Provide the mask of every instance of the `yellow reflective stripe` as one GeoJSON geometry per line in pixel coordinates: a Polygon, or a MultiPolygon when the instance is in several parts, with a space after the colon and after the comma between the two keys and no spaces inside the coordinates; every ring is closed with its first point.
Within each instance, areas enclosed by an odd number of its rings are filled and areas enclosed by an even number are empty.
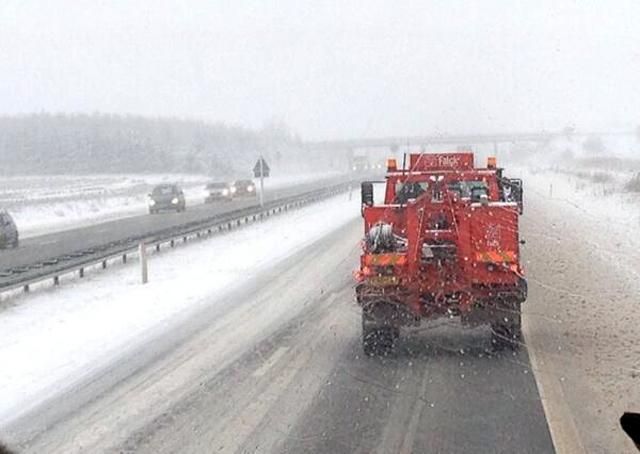
{"type": "Polygon", "coordinates": [[[402,265],[406,263],[406,256],[401,254],[371,254],[365,256],[365,264],[369,265],[388,266],[402,265]]]}
{"type": "Polygon", "coordinates": [[[496,263],[501,262],[516,262],[516,253],[512,251],[483,251],[476,253],[476,261],[485,262],[492,262],[496,263]]]}

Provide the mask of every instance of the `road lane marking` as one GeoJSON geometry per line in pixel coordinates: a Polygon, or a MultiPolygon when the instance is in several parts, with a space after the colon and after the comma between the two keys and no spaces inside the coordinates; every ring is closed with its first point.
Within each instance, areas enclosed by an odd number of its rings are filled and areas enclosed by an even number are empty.
{"type": "MultiPolygon", "coordinates": [[[[217,446],[224,446],[225,452],[238,452],[242,446],[275,404],[285,393],[298,374],[311,361],[311,351],[301,351],[288,362],[286,367],[273,378],[264,389],[254,388],[253,392],[260,391],[247,405],[242,407],[226,421],[221,430],[214,439],[217,446]]],[[[277,350],[265,364],[274,365],[272,359],[277,353],[280,357],[284,352],[279,354],[277,350]]],[[[279,350],[284,349],[289,349],[282,346],[279,350]]],[[[265,373],[269,368],[264,368],[265,373]]]]}
{"type": "Polygon", "coordinates": [[[533,373],[554,448],[557,454],[586,454],[586,450],[582,444],[580,437],[561,385],[554,376],[546,367],[544,360],[536,353],[535,342],[530,333],[528,321],[526,315],[523,319],[523,332],[533,373]]]}
{"type": "Polygon", "coordinates": [[[265,375],[273,366],[289,349],[288,347],[281,346],[253,373],[253,377],[261,377],[265,375]]]}
{"type": "Polygon", "coordinates": [[[426,402],[423,398],[426,394],[427,385],[430,377],[428,368],[426,368],[423,376],[418,396],[413,407],[412,414],[406,429],[405,435],[403,438],[402,443],[398,451],[399,454],[410,454],[414,452],[413,446],[415,441],[415,436],[417,432],[419,421],[426,403],[426,402]]]}

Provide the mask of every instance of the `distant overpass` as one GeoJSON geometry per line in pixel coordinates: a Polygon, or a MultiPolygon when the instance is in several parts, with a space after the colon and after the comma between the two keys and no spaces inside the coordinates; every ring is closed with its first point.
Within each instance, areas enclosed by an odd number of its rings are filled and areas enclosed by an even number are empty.
{"type": "Polygon", "coordinates": [[[522,142],[547,142],[558,137],[568,136],[573,137],[627,135],[635,135],[635,131],[580,132],[563,130],[554,132],[524,132],[492,134],[463,134],[457,135],[439,134],[420,136],[394,136],[378,138],[370,138],[335,140],[307,141],[303,142],[303,146],[309,150],[347,150],[363,148],[371,148],[411,146],[424,146],[445,144],[460,145],[492,144],[522,142]]]}

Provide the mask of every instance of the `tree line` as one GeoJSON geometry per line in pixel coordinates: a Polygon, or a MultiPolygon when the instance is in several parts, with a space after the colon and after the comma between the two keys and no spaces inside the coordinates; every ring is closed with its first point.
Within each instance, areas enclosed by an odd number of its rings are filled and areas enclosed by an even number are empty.
{"type": "Polygon", "coordinates": [[[0,116],[0,173],[6,175],[33,174],[146,173],[184,172],[223,175],[238,169],[247,169],[259,154],[265,154],[279,161],[283,156],[299,150],[300,140],[283,125],[275,123],[258,130],[254,130],[223,124],[173,118],[151,118],[128,115],[92,114],[56,114],[42,113],[22,116],[0,116]]]}

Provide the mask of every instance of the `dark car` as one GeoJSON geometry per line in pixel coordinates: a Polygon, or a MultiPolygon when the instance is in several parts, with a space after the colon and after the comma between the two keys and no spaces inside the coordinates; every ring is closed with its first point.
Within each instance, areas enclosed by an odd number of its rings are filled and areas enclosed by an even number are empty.
{"type": "Polygon", "coordinates": [[[230,186],[231,193],[233,197],[256,197],[256,188],[255,183],[251,180],[237,180],[230,186]]]}
{"type": "Polygon", "coordinates": [[[205,189],[209,193],[205,199],[205,203],[212,203],[223,200],[229,201],[232,197],[230,185],[224,182],[214,182],[207,184],[205,189]]]}
{"type": "Polygon", "coordinates": [[[186,203],[183,191],[180,187],[174,184],[162,184],[155,187],[149,195],[149,199],[148,203],[149,207],[149,212],[153,214],[163,210],[170,210],[178,212],[185,211],[186,209],[186,203]]]}
{"type": "Polygon", "coordinates": [[[10,214],[6,211],[0,211],[0,248],[14,248],[18,247],[19,243],[19,236],[16,224],[10,214]]]}

